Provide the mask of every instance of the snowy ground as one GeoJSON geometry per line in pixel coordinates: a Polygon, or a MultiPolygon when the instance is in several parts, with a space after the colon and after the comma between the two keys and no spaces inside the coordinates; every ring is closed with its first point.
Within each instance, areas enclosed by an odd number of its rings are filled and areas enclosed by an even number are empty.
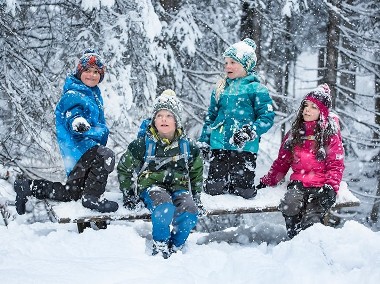
{"type": "MultiPolygon", "coordinates": [[[[176,253],[166,260],[158,256],[152,257],[147,249],[147,245],[151,230],[150,222],[141,221],[131,222],[113,221],[106,230],[98,230],[86,229],[83,234],[78,234],[75,224],[58,224],[47,221],[27,224],[30,214],[18,216],[7,227],[0,224],[0,267],[1,283],[165,283],[296,283],[380,283],[380,232],[375,232],[355,221],[347,221],[343,227],[336,229],[318,224],[302,232],[291,241],[285,241],[285,230],[281,216],[277,213],[266,214],[255,214],[255,219],[250,219],[252,224],[211,233],[193,232],[183,252],[176,253]]],[[[11,192],[10,184],[1,181],[2,192],[11,192]]]]}

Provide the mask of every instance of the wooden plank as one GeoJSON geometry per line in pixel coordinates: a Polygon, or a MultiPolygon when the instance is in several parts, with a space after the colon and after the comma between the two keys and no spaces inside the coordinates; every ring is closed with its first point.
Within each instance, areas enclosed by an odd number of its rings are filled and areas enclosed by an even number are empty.
{"type": "MultiPolygon", "coordinates": [[[[121,192],[108,192],[105,197],[119,203],[119,210],[114,213],[103,214],[83,207],[80,201],[64,203],[44,200],[51,219],[59,223],[78,223],[121,221],[150,220],[150,212],[146,209],[136,212],[128,210],[122,206],[122,196],[121,192]]],[[[240,197],[232,195],[226,195],[212,196],[202,193],[202,202],[206,209],[206,216],[213,216],[231,214],[245,214],[254,213],[277,212],[280,201],[286,191],[286,185],[264,189],[260,190],[255,198],[250,200],[245,200],[240,197]]],[[[332,208],[333,211],[340,208],[360,206],[360,202],[349,190],[346,183],[342,182],[337,198],[337,202],[332,208]]]]}
{"type": "MultiPolygon", "coordinates": [[[[54,210],[47,200],[45,200],[50,212],[58,223],[83,223],[88,222],[111,221],[118,221],[125,220],[123,221],[144,220],[150,220],[150,213],[135,214],[121,215],[114,214],[89,216],[84,216],[79,218],[75,218],[71,219],[66,217],[58,217],[54,210]]],[[[270,206],[262,208],[254,208],[256,207],[248,208],[224,209],[207,210],[205,216],[211,216],[233,214],[242,214],[257,213],[274,212],[278,212],[278,206],[270,206]]],[[[353,207],[359,206],[361,204],[358,202],[346,202],[340,203],[332,207],[332,211],[340,208],[353,207]]]]}

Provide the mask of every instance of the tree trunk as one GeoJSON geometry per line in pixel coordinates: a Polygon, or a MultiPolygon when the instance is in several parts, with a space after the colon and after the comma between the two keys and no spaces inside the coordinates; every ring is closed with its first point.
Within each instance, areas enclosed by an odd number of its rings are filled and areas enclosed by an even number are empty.
{"type": "Polygon", "coordinates": [[[250,38],[254,40],[257,46],[256,50],[257,62],[257,66],[259,66],[261,59],[261,26],[262,18],[259,12],[257,6],[253,7],[245,0],[242,5],[242,14],[241,18],[240,31],[241,39],[250,38]]]}
{"type": "MultiPolygon", "coordinates": [[[[375,142],[379,151],[373,162],[376,169],[377,181],[378,182],[376,196],[379,197],[375,199],[373,207],[371,213],[371,219],[374,223],[378,221],[378,217],[380,205],[380,151],[379,142],[375,142]]],[[[376,76],[375,79],[375,94],[377,95],[375,99],[375,122],[377,126],[380,126],[380,96],[379,98],[380,90],[380,77],[376,76]]],[[[375,141],[379,140],[380,136],[378,132],[374,132],[373,136],[375,141]]]]}
{"type": "MultiPolygon", "coordinates": [[[[339,100],[341,103],[341,107],[347,105],[348,97],[355,99],[355,93],[354,91],[356,87],[356,65],[355,61],[351,59],[351,57],[344,51],[340,53],[341,58],[340,71],[340,84],[346,89],[342,90],[338,90],[339,100]]],[[[342,34],[341,38],[342,40],[342,48],[353,54],[356,53],[356,47],[352,43],[351,36],[347,34],[342,34]]],[[[343,23],[344,27],[348,29],[348,30],[352,30],[353,26],[352,26],[351,22],[345,21],[343,23]]],[[[353,0],[347,0],[346,3],[352,6],[353,0]]]]}
{"type": "MultiPolygon", "coordinates": [[[[338,57],[338,51],[337,47],[339,46],[339,18],[337,13],[333,10],[329,8],[328,14],[327,35],[326,58],[326,71],[324,81],[330,86],[333,106],[335,106],[336,96],[337,75],[338,57]]],[[[341,0],[332,0],[331,4],[336,7],[339,7],[341,0]]]]}

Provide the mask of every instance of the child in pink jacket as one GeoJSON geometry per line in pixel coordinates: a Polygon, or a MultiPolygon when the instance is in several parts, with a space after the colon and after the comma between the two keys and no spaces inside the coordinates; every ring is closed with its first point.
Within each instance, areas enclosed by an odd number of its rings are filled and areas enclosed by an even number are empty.
{"type": "Polygon", "coordinates": [[[300,231],[316,223],[322,222],[325,215],[336,201],[336,197],[342,177],[344,168],[344,151],[337,117],[329,113],[331,105],[330,89],[326,83],[308,93],[302,101],[296,118],[290,130],[285,136],[279,151],[278,157],[273,163],[268,173],[260,179],[260,183],[257,188],[263,188],[267,186],[274,186],[280,182],[291,167],[292,171],[286,193],[280,204],[280,209],[285,219],[288,237],[293,238],[300,231]]]}

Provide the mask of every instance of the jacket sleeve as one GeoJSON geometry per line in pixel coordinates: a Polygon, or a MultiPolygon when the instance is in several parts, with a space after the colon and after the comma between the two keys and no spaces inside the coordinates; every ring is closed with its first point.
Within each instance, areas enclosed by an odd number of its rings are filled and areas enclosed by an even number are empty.
{"type": "Polygon", "coordinates": [[[211,126],[215,120],[218,114],[218,108],[216,98],[215,89],[212,93],[210,103],[203,127],[201,135],[199,139],[199,142],[204,142],[210,145],[211,126]]]}
{"type": "Polygon", "coordinates": [[[200,155],[200,151],[198,147],[194,144],[193,145],[194,153],[194,157],[193,162],[189,164],[189,175],[191,184],[191,188],[193,193],[199,193],[202,191],[203,177],[203,161],[200,155]]]}
{"type": "Polygon", "coordinates": [[[136,145],[137,143],[135,139],[134,141],[130,143],[126,152],[122,156],[117,166],[118,182],[119,180],[120,189],[124,194],[128,194],[129,191],[134,188],[135,184],[135,172],[141,165],[144,162],[132,153],[136,153],[136,145]]]}
{"type": "Polygon", "coordinates": [[[291,151],[287,149],[286,150],[285,144],[288,139],[289,136],[289,132],[285,137],[280,147],[278,155],[276,159],[273,163],[268,173],[261,178],[260,181],[261,182],[268,186],[274,186],[278,184],[285,176],[289,170],[291,166],[293,160],[293,156],[291,151]]]}
{"type": "Polygon", "coordinates": [[[108,139],[109,131],[108,127],[103,122],[104,118],[98,109],[98,106],[94,104],[87,98],[81,94],[75,91],[68,91],[62,98],[60,102],[60,111],[62,112],[62,116],[66,121],[66,127],[74,137],[83,138],[87,137],[93,140],[102,145],[106,145],[108,139]],[[81,133],[77,132],[72,128],[72,124],[73,120],[78,117],[82,117],[87,120],[91,127],[88,131],[81,133]]]}
{"type": "Polygon", "coordinates": [[[261,136],[261,135],[265,133],[273,126],[275,114],[273,110],[273,104],[272,100],[269,95],[268,89],[260,83],[255,92],[256,93],[254,105],[254,110],[256,118],[253,124],[253,128],[257,134],[261,136]]]}
{"type": "Polygon", "coordinates": [[[326,149],[326,184],[331,185],[334,189],[335,192],[338,192],[341,180],[342,180],[344,168],[345,168],[344,163],[344,150],[341,138],[339,133],[336,134],[329,137],[326,149]]]}

